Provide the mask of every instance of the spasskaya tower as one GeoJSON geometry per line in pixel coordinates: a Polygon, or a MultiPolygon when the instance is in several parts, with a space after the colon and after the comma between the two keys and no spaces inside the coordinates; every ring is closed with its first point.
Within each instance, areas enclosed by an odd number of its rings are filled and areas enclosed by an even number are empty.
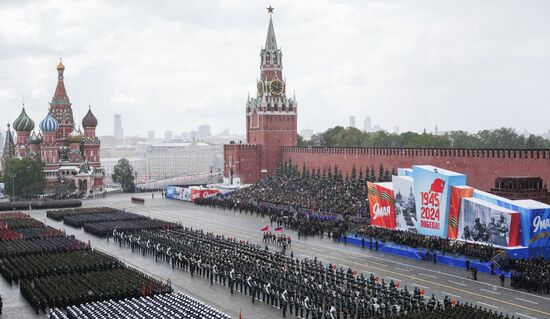
{"type": "Polygon", "coordinates": [[[269,6],[268,11],[270,16],[267,34],[264,46],[260,52],[260,77],[256,84],[256,97],[248,97],[246,104],[246,118],[247,144],[230,144],[225,146],[224,153],[224,176],[232,180],[235,178],[243,184],[253,183],[264,177],[271,176],[282,159],[281,146],[297,146],[297,102],[295,96],[288,99],[285,79],[283,75],[282,51],[277,45],[272,15],[274,9],[269,6]]]}

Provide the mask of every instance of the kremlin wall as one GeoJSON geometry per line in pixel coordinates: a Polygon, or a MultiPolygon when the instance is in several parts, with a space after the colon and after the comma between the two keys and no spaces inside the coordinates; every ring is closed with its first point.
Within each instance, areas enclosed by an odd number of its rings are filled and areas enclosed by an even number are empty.
{"type": "Polygon", "coordinates": [[[497,177],[512,176],[528,176],[541,177],[545,183],[550,183],[550,150],[515,150],[439,149],[411,149],[389,148],[343,148],[305,147],[282,147],[282,162],[290,161],[299,168],[305,166],[311,169],[327,169],[335,165],[345,174],[350,172],[354,166],[358,170],[373,166],[377,172],[381,163],[389,169],[403,167],[409,167],[419,164],[438,166],[449,170],[461,172],[468,176],[468,181],[471,186],[488,192],[495,187],[495,181],[497,177]]]}

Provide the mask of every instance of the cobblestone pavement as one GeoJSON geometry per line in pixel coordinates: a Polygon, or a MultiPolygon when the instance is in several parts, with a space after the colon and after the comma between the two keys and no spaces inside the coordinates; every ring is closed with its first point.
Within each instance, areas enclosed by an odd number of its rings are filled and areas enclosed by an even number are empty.
{"type": "MultiPolygon", "coordinates": [[[[384,278],[396,281],[411,288],[417,286],[425,290],[427,294],[439,296],[447,295],[462,302],[468,302],[491,309],[505,312],[520,318],[535,319],[550,318],[550,297],[527,293],[500,286],[498,278],[483,274],[479,274],[479,281],[469,280],[467,271],[428,262],[418,261],[335,242],[326,238],[311,237],[298,240],[295,232],[287,231],[293,240],[291,249],[296,257],[316,257],[324,262],[330,262],[384,278]]],[[[241,310],[245,318],[277,318],[282,317],[280,310],[261,303],[252,304],[247,296],[238,293],[231,295],[226,287],[215,284],[211,286],[208,280],[196,276],[192,278],[189,273],[177,269],[173,270],[167,263],[157,262],[149,256],[144,257],[138,253],[132,253],[130,249],[88,234],[83,231],[46,218],[45,211],[32,211],[30,216],[45,221],[50,226],[63,229],[84,241],[90,241],[93,247],[114,255],[121,259],[131,266],[163,280],[170,279],[174,288],[191,295],[228,313],[234,318],[238,318],[241,310]]],[[[165,220],[180,222],[184,225],[234,237],[263,245],[260,229],[269,224],[269,219],[216,209],[196,206],[190,203],[160,198],[157,193],[153,200],[150,194],[139,194],[146,199],[145,205],[130,204],[130,195],[118,195],[102,199],[86,200],[83,206],[109,206],[165,220]]],[[[33,315],[32,310],[20,295],[18,286],[9,286],[5,280],[0,279],[0,291],[4,299],[4,318],[43,318],[45,315],[33,315]]],[[[270,245],[270,249],[278,249],[277,245],[270,245]]]]}

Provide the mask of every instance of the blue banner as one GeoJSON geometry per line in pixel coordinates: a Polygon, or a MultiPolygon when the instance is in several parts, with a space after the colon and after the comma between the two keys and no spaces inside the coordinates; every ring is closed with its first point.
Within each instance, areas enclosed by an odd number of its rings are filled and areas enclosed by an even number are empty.
{"type": "Polygon", "coordinates": [[[450,202],[450,190],[451,186],[466,185],[466,175],[427,165],[415,165],[412,169],[412,176],[414,180],[414,190],[416,206],[417,222],[417,229],[420,234],[438,236],[442,238],[447,238],[449,206],[450,202]]]}

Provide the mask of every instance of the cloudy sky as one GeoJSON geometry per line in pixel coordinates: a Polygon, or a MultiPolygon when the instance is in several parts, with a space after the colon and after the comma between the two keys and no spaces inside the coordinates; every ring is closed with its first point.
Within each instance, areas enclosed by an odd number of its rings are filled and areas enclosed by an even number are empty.
{"type": "Polygon", "coordinates": [[[145,135],[148,130],[156,130],[158,137],[164,130],[188,131],[203,123],[212,125],[214,133],[228,127],[232,133],[244,133],[244,110],[247,92],[253,93],[259,72],[259,51],[264,42],[268,23],[266,7],[270,4],[275,7],[274,22],[278,44],[282,47],[287,89],[295,90],[299,105],[299,129],[309,128],[319,131],[337,125],[346,125],[349,115],[355,115],[360,126],[365,116],[371,116],[374,123],[390,131],[397,125],[401,131],[431,129],[437,124],[441,130],[463,129],[471,131],[505,126],[538,133],[550,130],[550,1],[386,0],[279,0],[265,1],[255,0],[71,1],[41,0],[37,1],[1,0],[0,8],[0,123],[12,122],[18,116],[23,95],[29,112],[37,124],[45,115],[56,85],[56,64],[61,56],[66,67],[65,82],[75,115],[79,122],[86,111],[89,99],[100,122],[99,134],[112,134],[114,112],[122,114],[125,133],[145,135]]]}

